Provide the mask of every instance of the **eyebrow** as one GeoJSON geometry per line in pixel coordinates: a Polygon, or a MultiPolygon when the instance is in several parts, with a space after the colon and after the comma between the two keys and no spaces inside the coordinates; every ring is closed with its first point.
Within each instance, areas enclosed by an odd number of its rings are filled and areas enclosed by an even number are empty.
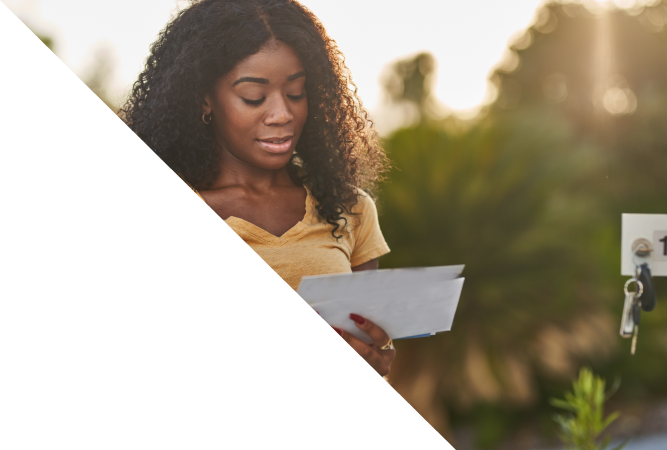
{"type": "MultiPolygon", "coordinates": [[[[245,82],[251,82],[261,84],[265,84],[263,85],[269,84],[269,80],[265,78],[246,77],[242,77],[237,80],[233,83],[232,88],[239,84],[245,82]]],[[[305,71],[302,71],[288,76],[286,81],[293,81],[297,79],[306,76],[305,71]]]]}
{"type": "Polygon", "coordinates": [[[302,71],[291,75],[287,77],[287,81],[292,81],[305,76],[305,71],[302,71]]]}
{"type": "Polygon", "coordinates": [[[269,80],[265,78],[244,77],[242,77],[234,82],[232,87],[244,82],[252,82],[262,84],[269,84],[269,80]]]}

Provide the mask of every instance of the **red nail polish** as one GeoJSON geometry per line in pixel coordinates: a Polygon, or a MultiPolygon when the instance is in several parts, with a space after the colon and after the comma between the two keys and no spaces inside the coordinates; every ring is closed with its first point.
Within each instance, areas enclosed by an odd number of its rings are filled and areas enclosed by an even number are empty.
{"type": "Polygon", "coordinates": [[[364,324],[366,320],[362,317],[356,314],[352,314],[354,313],[350,314],[350,319],[360,325],[364,324]]]}
{"type": "Polygon", "coordinates": [[[342,336],[342,331],[339,329],[335,327],[332,327],[338,334],[342,336]]]}

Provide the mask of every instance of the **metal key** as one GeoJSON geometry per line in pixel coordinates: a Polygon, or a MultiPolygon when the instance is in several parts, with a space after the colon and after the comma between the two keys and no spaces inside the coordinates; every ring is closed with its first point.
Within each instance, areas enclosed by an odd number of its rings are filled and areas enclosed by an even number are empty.
{"type": "Polygon", "coordinates": [[[634,325],[633,304],[634,306],[635,293],[631,292],[626,293],[624,305],[620,330],[620,337],[627,338],[632,336],[634,329],[635,323],[634,325]]]}
{"type": "Polygon", "coordinates": [[[656,293],[649,264],[645,263],[637,266],[635,278],[642,283],[642,294],[637,296],[642,310],[648,312],[652,311],[656,305],[656,293]]]}
{"type": "Polygon", "coordinates": [[[638,333],[638,325],[635,325],[634,328],[634,332],[631,344],[631,355],[634,355],[636,350],[636,346],[638,333]]]}
{"type": "Polygon", "coordinates": [[[625,299],[620,331],[620,335],[625,338],[632,336],[631,354],[635,355],[638,332],[638,328],[640,320],[640,307],[641,307],[639,299],[643,292],[643,283],[635,278],[630,278],[625,284],[624,289],[625,299]],[[629,291],[629,285],[634,282],[637,286],[637,291],[633,292],[629,291]]]}

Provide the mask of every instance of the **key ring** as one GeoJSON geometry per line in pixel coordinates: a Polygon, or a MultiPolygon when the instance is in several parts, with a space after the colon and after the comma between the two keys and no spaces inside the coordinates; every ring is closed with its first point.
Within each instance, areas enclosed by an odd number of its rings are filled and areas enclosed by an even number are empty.
{"type": "Polygon", "coordinates": [[[632,295],[640,298],[643,292],[643,286],[642,282],[633,277],[629,279],[625,282],[624,289],[625,296],[632,295]],[[637,286],[637,291],[635,292],[630,292],[628,289],[631,283],[633,283],[634,282],[637,286]]]}

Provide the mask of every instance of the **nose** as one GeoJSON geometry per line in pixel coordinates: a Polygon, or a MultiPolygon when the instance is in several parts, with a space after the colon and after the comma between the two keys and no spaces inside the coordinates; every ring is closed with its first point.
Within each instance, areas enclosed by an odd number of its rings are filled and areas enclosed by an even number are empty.
{"type": "Polygon", "coordinates": [[[285,98],[281,95],[276,95],[271,98],[267,99],[267,105],[268,109],[264,121],[265,125],[276,125],[281,126],[290,123],[294,117],[285,98]]]}

